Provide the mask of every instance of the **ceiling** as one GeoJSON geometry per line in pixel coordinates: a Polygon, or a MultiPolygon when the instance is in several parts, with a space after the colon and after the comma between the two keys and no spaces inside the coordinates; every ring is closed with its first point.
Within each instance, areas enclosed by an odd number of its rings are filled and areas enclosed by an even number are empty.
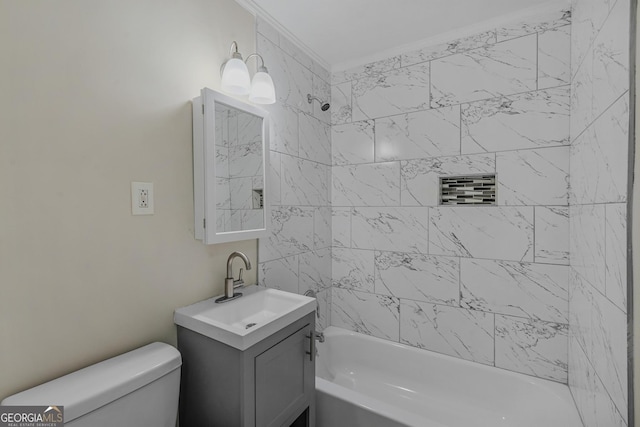
{"type": "MultiPolygon", "coordinates": [[[[389,54],[392,49],[407,48],[412,44],[471,26],[487,29],[491,22],[533,7],[550,4],[550,0],[243,0],[239,3],[246,3],[258,13],[277,27],[284,28],[295,40],[313,53],[315,57],[335,71],[376,59],[376,55],[383,57],[382,53],[389,54]]],[[[556,7],[564,0],[553,0],[556,7]]]]}

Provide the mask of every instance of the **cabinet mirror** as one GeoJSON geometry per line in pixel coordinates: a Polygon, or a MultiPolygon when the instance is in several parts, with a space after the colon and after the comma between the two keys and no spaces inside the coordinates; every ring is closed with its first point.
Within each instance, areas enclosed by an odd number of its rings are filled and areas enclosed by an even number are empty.
{"type": "Polygon", "coordinates": [[[194,203],[195,213],[195,237],[206,244],[219,243],[263,237],[266,233],[268,222],[268,204],[266,188],[266,177],[269,134],[268,113],[262,109],[206,88],[201,90],[201,95],[193,100],[194,203]]]}

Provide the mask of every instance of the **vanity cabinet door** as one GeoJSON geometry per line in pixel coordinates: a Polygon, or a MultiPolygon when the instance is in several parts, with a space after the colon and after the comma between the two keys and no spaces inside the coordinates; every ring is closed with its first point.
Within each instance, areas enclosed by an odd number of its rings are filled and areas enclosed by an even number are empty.
{"type": "Polygon", "coordinates": [[[315,366],[309,354],[311,343],[311,326],[307,325],[262,353],[255,358],[255,415],[256,427],[280,427],[291,418],[292,413],[302,412],[311,402],[315,385],[315,366]]]}

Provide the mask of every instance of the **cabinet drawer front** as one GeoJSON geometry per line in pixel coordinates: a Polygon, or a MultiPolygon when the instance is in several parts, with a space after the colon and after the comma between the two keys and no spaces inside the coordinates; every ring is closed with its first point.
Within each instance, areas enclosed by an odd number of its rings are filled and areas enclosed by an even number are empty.
{"type": "Polygon", "coordinates": [[[309,398],[310,387],[314,387],[314,370],[308,354],[310,343],[311,326],[307,325],[255,358],[255,403],[256,427],[280,427],[284,421],[291,416],[291,411],[304,404],[309,398]]]}

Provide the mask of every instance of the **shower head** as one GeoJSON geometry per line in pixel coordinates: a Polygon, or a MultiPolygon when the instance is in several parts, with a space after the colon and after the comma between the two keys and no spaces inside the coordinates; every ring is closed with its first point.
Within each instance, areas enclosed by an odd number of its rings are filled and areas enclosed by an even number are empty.
{"type": "Polygon", "coordinates": [[[307,94],[307,99],[309,104],[310,103],[311,104],[313,100],[315,100],[319,102],[320,106],[322,111],[326,111],[330,108],[330,104],[326,102],[324,102],[318,98],[309,94],[307,94]]]}

